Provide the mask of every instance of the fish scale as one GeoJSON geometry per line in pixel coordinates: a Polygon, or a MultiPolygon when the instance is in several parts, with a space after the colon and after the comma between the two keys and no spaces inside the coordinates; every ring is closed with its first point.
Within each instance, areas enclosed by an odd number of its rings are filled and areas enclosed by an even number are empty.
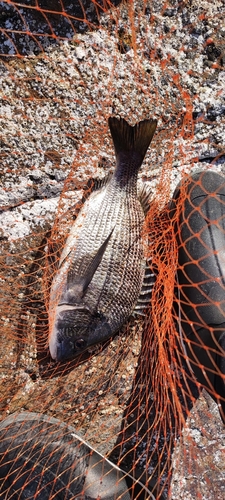
{"type": "MultiPolygon", "coordinates": [[[[121,265],[121,252],[123,252],[126,257],[127,250],[132,243],[131,239],[133,231],[127,230],[128,226],[130,229],[130,223],[124,223],[119,229],[121,233],[120,245],[118,245],[118,239],[117,234],[113,235],[109,243],[98,270],[98,275],[93,277],[93,289],[97,287],[101,289],[104,281],[104,285],[110,284],[113,291],[113,295],[117,294],[117,298],[115,302],[116,307],[118,307],[118,293],[122,296],[130,282],[134,283],[134,276],[130,276],[131,272],[124,277],[123,267],[121,265]]],[[[125,222],[127,218],[129,219],[128,207],[124,207],[121,203],[119,208],[117,203],[117,210],[110,213],[111,217],[110,219],[108,213],[104,214],[105,216],[104,221],[107,227],[103,226],[103,221],[97,226],[89,227],[89,235],[91,235],[88,251],[98,250],[94,246],[95,242],[102,242],[105,238],[105,234],[109,234],[113,227],[118,216],[125,222]]],[[[113,310],[113,301],[109,299],[108,295],[104,294],[104,288],[99,299],[99,306],[104,313],[110,306],[113,310]]],[[[143,257],[143,251],[140,255],[136,252],[129,255],[129,267],[135,272],[135,267],[138,267],[137,271],[139,272],[139,259],[143,257]]],[[[129,205],[129,210],[135,215],[130,219],[134,220],[134,217],[140,220],[135,220],[135,226],[139,227],[143,221],[144,218],[140,203],[137,201],[140,205],[139,210],[139,219],[137,216],[137,208],[132,210],[132,204],[129,205]]],[[[86,296],[86,300],[93,301],[90,294],[86,296]]],[[[78,266],[74,266],[73,273],[76,273],[78,266]]],[[[130,301],[133,301],[133,294],[130,293],[130,301]]],[[[80,248],[78,248],[76,252],[80,252],[80,248]]],[[[86,231],[85,226],[82,230],[86,231]]],[[[136,235],[138,231],[134,231],[136,235]]],[[[139,283],[139,287],[141,287],[141,283],[139,283]]],[[[139,296],[140,289],[139,288],[138,294],[139,296]]]]}
{"type": "MultiPolygon", "coordinates": [[[[97,227],[94,224],[89,230],[89,234],[93,234],[91,241],[91,248],[93,249],[92,243],[97,242],[102,242],[105,238],[105,234],[109,234],[113,228],[118,217],[124,222],[119,228],[120,235],[120,245],[118,245],[118,238],[115,227],[111,240],[108,245],[98,270],[99,274],[93,277],[94,286],[97,280],[99,285],[100,277],[101,275],[105,283],[111,283],[115,295],[116,286],[113,282],[113,276],[117,281],[120,273],[123,269],[121,266],[121,252],[123,252],[126,257],[127,250],[132,243],[132,236],[134,233],[137,238],[137,230],[131,231],[130,230],[131,225],[129,219],[130,217],[133,222],[133,226],[140,227],[144,219],[143,211],[141,207],[140,203],[137,199],[134,208],[132,203],[125,207],[120,199],[120,204],[116,203],[116,210],[106,213],[104,210],[105,206],[107,207],[107,198],[106,203],[101,206],[104,213],[104,218],[97,227]],[[104,277],[104,268],[108,274],[104,277]],[[103,220],[109,224],[106,223],[107,228],[103,224],[103,220]],[[133,213],[129,218],[129,212],[133,213]],[[113,264],[110,264],[113,258],[113,264]]],[[[134,271],[140,258],[143,258],[142,251],[140,256],[136,251],[128,255],[130,268],[134,271]]],[[[121,272],[121,281],[120,285],[118,284],[116,292],[120,290],[122,295],[129,284],[129,274],[124,280],[121,272]]],[[[108,297],[102,292],[99,303],[101,307],[101,296],[103,300],[104,308],[108,306],[108,297]]],[[[85,226],[82,230],[86,231],[85,226]]],[[[138,273],[139,271],[139,264],[138,266],[138,273]]],[[[134,279],[132,277],[132,284],[134,279]]]]}
{"type": "MultiPolygon", "coordinates": [[[[110,118],[109,124],[116,155],[116,167],[112,177],[108,178],[105,185],[100,186],[90,194],[79,213],[67,240],[59,262],[59,268],[52,282],[49,307],[49,347],[52,358],[59,361],[75,356],[92,345],[112,337],[128,318],[133,311],[140,295],[145,276],[144,257],[144,248],[142,237],[145,211],[137,194],[137,175],[156,128],[156,120],[145,120],[132,127],[123,119],[110,118]]],[[[146,204],[146,195],[142,204],[146,204]]]]}

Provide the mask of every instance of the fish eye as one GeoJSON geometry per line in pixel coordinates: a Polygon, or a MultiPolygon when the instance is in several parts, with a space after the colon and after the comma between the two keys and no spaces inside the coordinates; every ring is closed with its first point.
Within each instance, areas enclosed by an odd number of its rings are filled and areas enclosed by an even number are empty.
{"type": "Polygon", "coordinates": [[[79,350],[83,350],[86,346],[87,344],[86,340],[82,339],[84,338],[80,338],[78,339],[74,342],[74,344],[75,348],[79,350]]]}

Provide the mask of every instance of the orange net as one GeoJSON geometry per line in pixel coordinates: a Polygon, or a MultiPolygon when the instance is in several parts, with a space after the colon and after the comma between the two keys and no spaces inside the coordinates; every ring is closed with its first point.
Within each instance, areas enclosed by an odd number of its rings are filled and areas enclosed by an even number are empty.
{"type": "Polygon", "coordinates": [[[220,0],[166,1],[96,1],[38,0],[18,2],[0,1],[1,145],[0,230],[1,247],[0,268],[1,339],[0,348],[1,401],[0,444],[0,499],[68,499],[72,498],[131,499],[224,499],[225,346],[224,321],[224,234],[225,227],[224,124],[223,80],[224,74],[224,5],[220,0]],[[60,362],[51,359],[48,342],[49,331],[48,316],[51,285],[71,228],[90,194],[96,179],[102,179],[115,171],[115,155],[107,121],[110,116],[120,116],[132,125],[144,119],[156,118],[158,122],[155,134],[138,175],[138,192],[145,184],[149,202],[142,235],[149,274],[154,276],[154,285],[147,298],[144,316],[132,315],[113,337],[70,359],[60,362]]]}

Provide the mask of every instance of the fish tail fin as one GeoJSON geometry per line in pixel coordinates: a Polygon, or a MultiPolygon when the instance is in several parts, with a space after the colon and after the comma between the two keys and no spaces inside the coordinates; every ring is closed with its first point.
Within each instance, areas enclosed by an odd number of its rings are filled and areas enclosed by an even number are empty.
{"type": "Polygon", "coordinates": [[[157,120],[147,119],[141,121],[134,126],[130,126],[125,119],[118,119],[115,117],[110,117],[108,121],[109,126],[114,145],[117,161],[120,154],[135,154],[139,159],[139,163],[141,164],[144,158],[151,141],[155,132],[157,124],[157,120]]]}

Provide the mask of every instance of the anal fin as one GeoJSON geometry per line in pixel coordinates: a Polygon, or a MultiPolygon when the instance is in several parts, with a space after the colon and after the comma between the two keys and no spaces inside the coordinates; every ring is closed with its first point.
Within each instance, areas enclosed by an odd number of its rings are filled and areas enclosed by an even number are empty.
{"type": "Polygon", "coordinates": [[[133,314],[137,314],[143,316],[145,316],[145,310],[150,303],[152,294],[152,290],[155,282],[155,273],[152,271],[151,266],[151,259],[146,260],[145,273],[141,291],[136,305],[134,309],[133,314]]]}

